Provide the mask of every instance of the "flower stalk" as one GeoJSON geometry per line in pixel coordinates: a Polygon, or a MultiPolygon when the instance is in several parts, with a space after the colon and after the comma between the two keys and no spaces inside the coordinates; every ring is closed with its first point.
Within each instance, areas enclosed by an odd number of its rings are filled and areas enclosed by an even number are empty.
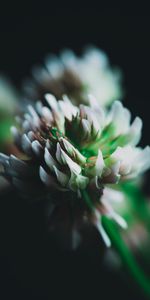
{"type": "MultiPolygon", "coordinates": [[[[125,243],[122,238],[113,222],[105,216],[103,216],[102,219],[103,225],[110,239],[112,244],[118,253],[118,254],[122,260],[122,261],[129,272],[133,277],[147,296],[150,296],[150,278],[147,277],[136,261],[134,257],[125,243]]],[[[84,200],[91,211],[93,211],[94,207],[90,198],[87,191],[83,189],[82,194],[83,200],[84,200]]]]}

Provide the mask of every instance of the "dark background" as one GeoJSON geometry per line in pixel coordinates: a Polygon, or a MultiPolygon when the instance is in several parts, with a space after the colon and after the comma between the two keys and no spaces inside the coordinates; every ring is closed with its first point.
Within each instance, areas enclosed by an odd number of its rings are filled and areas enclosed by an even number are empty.
{"type": "Polygon", "coordinates": [[[29,7],[22,3],[18,6],[10,3],[6,9],[0,11],[0,71],[9,76],[12,81],[19,87],[24,77],[28,76],[32,66],[42,61],[47,53],[51,52],[58,53],[63,48],[69,47],[77,53],[81,53],[82,49],[87,45],[92,44],[99,47],[105,51],[108,55],[112,64],[120,67],[124,75],[124,87],[126,91],[125,98],[125,104],[131,109],[133,116],[139,115],[144,121],[143,135],[141,145],[147,145],[149,142],[149,119],[150,97],[150,21],[149,7],[130,4],[127,8],[123,3],[120,11],[117,5],[113,4],[112,9],[109,4],[104,8],[101,3],[88,6],[88,3],[84,5],[79,5],[69,2],[69,4],[55,3],[50,1],[48,5],[40,3],[36,4],[32,0],[29,7]]]}
{"type": "MultiPolygon", "coordinates": [[[[41,61],[48,52],[58,53],[63,48],[69,47],[77,53],[81,52],[82,48],[88,44],[92,44],[106,51],[112,64],[120,67],[124,74],[124,85],[126,92],[124,102],[131,109],[133,116],[138,115],[144,120],[143,137],[140,145],[144,146],[150,143],[149,130],[150,88],[150,15],[147,7],[127,7],[127,14],[124,6],[119,10],[117,6],[102,8],[101,4],[88,6],[83,6],[71,3],[67,6],[57,3],[49,3],[49,7],[44,3],[36,4],[31,2],[29,8],[22,2],[19,8],[11,4],[0,12],[0,72],[10,77],[13,83],[19,88],[24,77],[30,73],[31,67],[36,63],[41,61]]],[[[104,270],[100,262],[100,256],[96,249],[100,247],[98,240],[88,251],[82,250],[75,254],[64,252],[60,252],[44,234],[44,208],[42,204],[28,206],[20,201],[13,191],[13,195],[8,193],[1,196],[2,246],[1,274],[2,278],[2,299],[10,299],[14,296],[18,299],[53,299],[52,292],[55,296],[60,293],[62,298],[65,294],[72,300],[73,294],[77,300],[82,295],[84,300],[87,295],[96,300],[96,293],[100,299],[109,299],[109,291],[117,300],[124,295],[124,299],[138,299],[135,288],[134,292],[118,275],[104,270]]],[[[150,194],[150,189],[147,178],[145,186],[145,191],[150,194]]]]}

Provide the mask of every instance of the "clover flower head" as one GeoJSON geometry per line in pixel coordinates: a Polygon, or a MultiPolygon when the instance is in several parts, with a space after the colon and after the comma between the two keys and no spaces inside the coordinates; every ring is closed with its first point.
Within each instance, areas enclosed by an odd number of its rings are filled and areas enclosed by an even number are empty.
{"type": "Polygon", "coordinates": [[[39,195],[52,192],[50,190],[70,191],[77,194],[82,202],[82,194],[86,189],[92,196],[94,211],[92,208],[92,221],[97,227],[103,236],[108,246],[109,242],[99,220],[104,213],[116,220],[121,226],[126,227],[125,222],[113,210],[110,201],[104,201],[103,190],[109,184],[116,184],[124,180],[136,177],[150,167],[150,149],[148,146],[144,149],[137,147],[141,135],[142,121],[138,116],[131,124],[131,114],[119,101],[115,101],[109,111],[104,111],[93,96],[89,96],[90,106],[83,105],[75,106],[71,102],[66,95],[62,100],[57,101],[55,97],[50,94],[45,94],[45,100],[48,103],[45,107],[40,101],[36,102],[35,107],[29,105],[27,113],[24,114],[23,118],[18,118],[19,127],[12,127],[12,131],[15,139],[16,144],[20,150],[24,155],[24,160],[13,156],[7,156],[0,153],[0,160],[4,168],[4,175],[18,188],[25,193],[32,195],[39,195]]]}
{"type": "Polygon", "coordinates": [[[24,84],[24,89],[27,99],[43,99],[44,94],[49,92],[53,94],[57,99],[61,99],[63,94],[67,94],[72,102],[77,105],[81,103],[88,104],[88,99],[87,95],[91,93],[95,96],[102,106],[106,106],[116,99],[120,99],[123,94],[121,83],[121,73],[119,69],[111,69],[108,58],[104,52],[96,48],[92,47],[86,49],[81,57],[76,56],[74,52],[70,50],[65,50],[61,53],[60,58],[54,55],[50,55],[46,58],[44,67],[35,67],[32,72],[33,76],[33,80],[26,80],[24,84]]]}

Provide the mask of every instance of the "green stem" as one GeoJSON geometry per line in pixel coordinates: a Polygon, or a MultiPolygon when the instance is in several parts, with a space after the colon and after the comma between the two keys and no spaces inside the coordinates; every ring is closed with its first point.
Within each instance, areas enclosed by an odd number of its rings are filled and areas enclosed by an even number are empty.
{"type": "MultiPolygon", "coordinates": [[[[145,275],[143,271],[138,264],[127,246],[123,240],[119,232],[113,222],[105,217],[103,217],[103,224],[110,238],[113,245],[122,259],[125,265],[128,269],[128,270],[134,278],[146,295],[150,297],[150,279],[145,275]]],[[[85,201],[90,210],[94,210],[94,207],[92,202],[86,190],[83,190],[81,193],[83,198],[85,201]]]]}

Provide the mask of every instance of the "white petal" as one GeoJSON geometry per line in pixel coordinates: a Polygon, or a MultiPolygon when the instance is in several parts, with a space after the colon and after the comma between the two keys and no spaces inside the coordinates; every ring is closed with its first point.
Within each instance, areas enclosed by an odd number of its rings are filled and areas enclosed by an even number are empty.
{"type": "Polygon", "coordinates": [[[22,140],[22,147],[26,154],[27,153],[29,155],[33,154],[32,153],[32,146],[31,142],[25,133],[24,135],[23,133],[22,140]]]}
{"type": "Polygon", "coordinates": [[[35,110],[32,106],[33,105],[28,105],[28,109],[31,115],[32,119],[32,120],[34,123],[34,125],[39,126],[40,122],[39,116],[38,115],[35,110]]]}
{"type": "Polygon", "coordinates": [[[61,148],[61,157],[63,161],[64,164],[67,164],[70,169],[71,170],[76,173],[79,174],[81,173],[81,167],[70,158],[61,148]]]}
{"type": "Polygon", "coordinates": [[[49,94],[45,94],[45,98],[47,102],[52,110],[57,111],[58,109],[58,103],[56,99],[53,95],[48,93],[49,94]]]}
{"type": "Polygon", "coordinates": [[[85,189],[87,186],[89,182],[89,178],[85,176],[79,175],[77,175],[76,180],[77,185],[79,189],[85,189]]]}
{"type": "Polygon", "coordinates": [[[142,124],[142,120],[138,117],[136,117],[130,128],[129,135],[131,136],[131,140],[130,144],[135,145],[137,145],[141,137],[142,124]]]}
{"type": "Polygon", "coordinates": [[[69,177],[59,170],[54,166],[53,167],[53,168],[57,177],[57,179],[62,186],[65,187],[67,184],[69,180],[69,177]]]}
{"type": "Polygon", "coordinates": [[[96,176],[101,177],[102,172],[105,166],[104,159],[103,161],[103,156],[101,150],[98,151],[98,156],[96,162],[95,169],[96,167],[96,176]]]}
{"type": "Polygon", "coordinates": [[[101,196],[101,200],[104,204],[106,200],[108,203],[112,203],[114,202],[119,203],[123,201],[124,199],[124,194],[121,192],[117,190],[111,188],[105,187],[103,191],[103,195],[101,196]]]}
{"type": "Polygon", "coordinates": [[[71,112],[74,117],[78,114],[76,113],[79,113],[79,108],[77,106],[73,105],[71,101],[70,100],[67,95],[63,95],[62,97],[65,104],[67,104],[70,109],[71,112]]]}
{"type": "Polygon", "coordinates": [[[21,135],[18,129],[14,126],[13,125],[10,129],[16,144],[19,145],[21,140],[21,135]]]}
{"type": "Polygon", "coordinates": [[[64,116],[70,121],[71,121],[73,116],[72,113],[71,109],[70,109],[69,105],[68,105],[64,102],[60,100],[59,103],[59,105],[64,116]]]}
{"type": "Polygon", "coordinates": [[[33,131],[29,131],[27,135],[28,135],[28,137],[32,143],[36,138],[35,135],[33,131]]]}
{"type": "Polygon", "coordinates": [[[37,101],[36,104],[36,109],[39,114],[40,116],[42,111],[43,105],[41,101],[37,101]]]}
{"type": "Polygon", "coordinates": [[[85,163],[86,162],[86,158],[73,146],[70,142],[65,139],[66,138],[61,137],[60,140],[61,141],[62,141],[65,148],[69,155],[76,157],[76,159],[82,163],[85,163]]]}
{"type": "Polygon", "coordinates": [[[93,95],[89,94],[88,96],[89,102],[91,108],[96,110],[99,109],[100,104],[99,104],[97,100],[93,95]]]}
{"type": "Polygon", "coordinates": [[[33,151],[37,156],[41,156],[43,152],[43,149],[39,142],[36,140],[32,142],[32,147],[33,151]]]}
{"type": "Polygon", "coordinates": [[[150,168],[150,146],[146,146],[145,148],[141,150],[141,152],[138,157],[138,161],[139,167],[140,167],[139,172],[143,172],[150,168]]]}
{"type": "Polygon", "coordinates": [[[119,173],[122,175],[127,175],[131,170],[133,162],[135,156],[134,153],[135,153],[133,148],[130,146],[126,146],[128,147],[117,147],[117,148],[113,153],[111,156],[111,158],[117,162],[117,161],[121,163],[120,164],[119,173]]]}
{"type": "Polygon", "coordinates": [[[46,164],[47,164],[51,171],[53,171],[55,165],[57,168],[58,165],[56,161],[54,159],[50,153],[47,148],[45,148],[45,152],[44,156],[46,164]]]}
{"type": "Polygon", "coordinates": [[[81,122],[83,128],[84,134],[83,138],[86,138],[90,136],[91,130],[91,125],[88,120],[84,119],[82,119],[81,122]]]}
{"type": "Polygon", "coordinates": [[[49,108],[45,106],[43,107],[42,108],[42,115],[46,121],[50,124],[53,122],[53,117],[51,112],[49,108]]]}
{"type": "Polygon", "coordinates": [[[62,164],[61,153],[61,148],[59,143],[57,143],[56,156],[57,161],[61,164],[62,164]]]}
{"type": "Polygon", "coordinates": [[[112,211],[110,215],[116,222],[117,223],[124,229],[127,229],[128,226],[126,221],[119,215],[117,213],[113,211],[112,211]]]}
{"type": "Polygon", "coordinates": [[[109,237],[103,227],[101,221],[101,216],[99,212],[97,211],[99,210],[95,210],[95,214],[96,220],[94,223],[96,227],[100,233],[104,241],[106,246],[109,247],[111,246],[111,242],[109,237]]]}
{"type": "Polygon", "coordinates": [[[53,180],[52,176],[48,175],[47,173],[42,166],[40,166],[39,173],[41,179],[43,183],[47,186],[52,186],[54,184],[54,180],[53,180]]]}
{"type": "Polygon", "coordinates": [[[119,136],[118,135],[127,133],[129,129],[130,113],[127,109],[123,107],[122,103],[119,101],[115,101],[112,106],[111,110],[108,115],[107,120],[107,124],[111,123],[112,122],[115,127],[115,136],[119,136]]]}

